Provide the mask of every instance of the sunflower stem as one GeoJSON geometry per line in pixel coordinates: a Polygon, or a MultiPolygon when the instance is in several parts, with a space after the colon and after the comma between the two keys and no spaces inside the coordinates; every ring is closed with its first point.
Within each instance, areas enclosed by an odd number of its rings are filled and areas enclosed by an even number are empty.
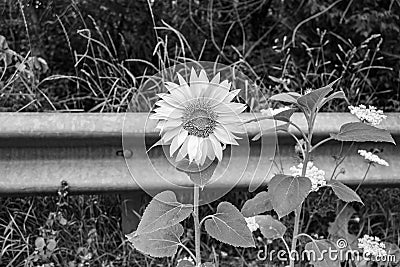
{"type": "Polygon", "coordinates": [[[195,184],[194,187],[194,193],[193,208],[193,212],[195,236],[195,248],[196,262],[196,266],[200,266],[201,264],[201,256],[200,245],[201,245],[200,241],[200,237],[201,233],[200,232],[199,211],[199,186],[195,184]]]}
{"type": "MultiPolygon", "coordinates": [[[[310,162],[311,144],[314,124],[316,115],[312,115],[308,120],[308,135],[305,140],[306,142],[306,146],[305,153],[303,161],[303,164],[301,176],[304,177],[306,176],[307,167],[309,160],[310,162]]],[[[300,222],[301,214],[303,203],[303,201],[295,210],[295,219],[294,226],[293,235],[290,254],[296,251],[298,236],[299,238],[300,222]]],[[[295,260],[297,260],[293,257],[289,257],[290,261],[289,260],[289,265],[290,267],[294,267],[295,265],[295,260]]]]}

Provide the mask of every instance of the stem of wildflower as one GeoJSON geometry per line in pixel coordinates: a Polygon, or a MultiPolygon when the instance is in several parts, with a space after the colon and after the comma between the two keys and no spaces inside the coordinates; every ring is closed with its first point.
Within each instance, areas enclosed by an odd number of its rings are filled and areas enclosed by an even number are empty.
{"type": "Polygon", "coordinates": [[[188,251],[188,253],[193,260],[196,260],[196,257],[195,256],[189,248],[182,243],[179,243],[179,247],[180,245],[187,253],[188,251]]]}
{"type": "Polygon", "coordinates": [[[331,140],[334,140],[332,139],[334,138],[330,137],[328,138],[327,138],[321,141],[315,145],[313,146],[312,147],[310,151],[310,153],[316,149],[316,148],[325,143],[331,140]]]}
{"type": "MultiPolygon", "coordinates": [[[[357,192],[358,190],[366,179],[368,173],[372,164],[370,161],[369,163],[363,178],[361,182],[359,183],[357,187],[354,191],[357,192]]],[[[346,208],[348,206],[349,202],[346,202],[345,204],[338,214],[337,217],[339,217],[346,208]]]]}
{"type": "Polygon", "coordinates": [[[193,213],[195,232],[195,248],[196,262],[196,266],[200,266],[201,264],[201,259],[200,244],[201,246],[200,239],[200,232],[199,211],[199,186],[195,184],[194,187],[194,192],[193,209],[193,213]]]}

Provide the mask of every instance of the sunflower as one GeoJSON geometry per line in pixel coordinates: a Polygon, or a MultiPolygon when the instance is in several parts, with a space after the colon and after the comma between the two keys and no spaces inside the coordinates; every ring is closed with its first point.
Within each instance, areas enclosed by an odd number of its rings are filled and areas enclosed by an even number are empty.
{"type": "Polygon", "coordinates": [[[238,145],[236,133],[243,133],[242,123],[238,115],[243,112],[246,108],[245,104],[231,102],[239,93],[241,89],[230,91],[231,84],[226,80],[220,82],[220,73],[218,73],[210,82],[205,71],[201,70],[198,77],[193,67],[191,70],[189,85],[182,76],[178,73],[179,84],[166,81],[165,85],[169,93],[157,94],[161,99],[156,104],[155,112],[149,118],[158,120],[157,127],[160,131],[161,138],[158,144],[165,145],[170,145],[170,157],[176,157],[176,161],[181,161],[187,156],[190,162],[194,162],[199,165],[203,165],[207,157],[212,161],[216,158],[221,162],[223,155],[223,151],[227,145],[238,145]]]}

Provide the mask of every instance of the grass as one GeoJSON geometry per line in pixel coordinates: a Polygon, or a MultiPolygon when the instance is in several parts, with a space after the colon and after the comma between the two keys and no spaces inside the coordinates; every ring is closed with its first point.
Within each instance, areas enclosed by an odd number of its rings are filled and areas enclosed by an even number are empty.
{"type": "MultiPolygon", "coordinates": [[[[291,91],[302,92],[308,88],[315,88],[323,86],[340,77],[342,77],[336,88],[344,90],[351,104],[356,105],[361,103],[377,105],[390,112],[399,108],[398,94],[392,94],[389,100],[385,98],[392,90],[378,90],[374,85],[393,71],[392,67],[381,63],[384,58],[381,52],[383,41],[382,35],[374,34],[356,43],[333,32],[317,28],[315,32],[319,42],[307,42],[301,38],[295,43],[296,35],[275,39],[273,47],[265,47],[266,52],[272,56],[268,62],[254,62],[254,45],[262,45],[261,41],[248,46],[235,47],[224,42],[219,45],[211,34],[211,40],[205,42],[197,52],[191,47],[199,45],[191,42],[176,28],[164,21],[157,21],[157,14],[153,14],[151,0],[148,5],[154,29],[155,44],[152,58],[132,58],[129,52],[133,45],[122,35],[112,35],[106,28],[102,29],[93,16],[83,14],[75,1],[71,1],[64,11],[52,24],[59,25],[57,38],[65,40],[64,54],[71,56],[64,65],[68,66],[60,72],[48,72],[53,66],[44,66],[43,59],[35,55],[29,46],[11,47],[7,50],[15,56],[11,62],[0,60],[0,92],[3,111],[122,112],[132,107],[137,111],[149,111],[152,107],[152,98],[156,98],[155,92],[146,91],[142,84],[161,70],[174,64],[195,60],[210,60],[236,68],[246,75],[257,84],[255,92],[243,93],[242,97],[255,112],[266,106],[264,98],[280,92],[291,91]],[[214,56],[205,55],[205,47],[215,46],[216,51],[214,56]],[[68,26],[80,27],[76,33],[69,31],[68,26]],[[71,20],[76,22],[71,26],[71,20]]],[[[34,35],[29,30],[31,26],[22,4],[18,1],[19,5],[10,5],[15,9],[13,15],[21,18],[28,37],[34,35]]],[[[347,111],[347,105],[334,102],[325,108],[325,111],[347,111]]],[[[239,9],[250,14],[255,11],[241,2],[239,9]]],[[[219,21],[210,15],[210,25],[221,23],[234,23],[231,21],[219,21]]],[[[229,36],[231,28],[226,31],[225,41],[229,36]]],[[[243,31],[243,42],[245,42],[245,31],[243,31]]],[[[5,54],[0,51],[0,58],[5,54]]]]}
{"type": "MultiPolygon", "coordinates": [[[[174,266],[176,258],[187,256],[184,251],[179,250],[175,259],[168,259],[160,260],[144,256],[130,247],[121,229],[121,212],[120,208],[121,200],[118,195],[93,195],[89,196],[74,196],[58,197],[52,196],[16,198],[9,197],[0,199],[0,217],[1,247],[0,266],[104,266],[174,266]],[[56,247],[52,250],[48,250],[50,240],[56,241],[56,247]],[[45,247],[40,246],[39,239],[44,241],[45,247]]],[[[357,235],[370,234],[378,236],[384,241],[400,244],[400,188],[384,189],[362,188],[360,195],[366,206],[355,206],[357,213],[350,222],[350,229],[352,233],[357,235]]],[[[265,262],[261,262],[257,260],[258,249],[239,249],[222,244],[203,234],[203,259],[217,260],[221,267],[230,266],[265,266],[265,262]]],[[[307,233],[320,236],[328,236],[327,227],[335,218],[336,206],[336,198],[331,194],[326,194],[320,205],[317,216],[312,219],[307,228],[307,233]]],[[[243,192],[231,192],[219,201],[231,201],[239,208],[251,194],[243,192]]],[[[305,227],[309,214],[316,208],[315,203],[322,193],[311,195],[305,205],[306,217],[303,221],[305,227]]],[[[192,222],[188,221],[185,226],[184,242],[190,247],[193,233],[189,230],[192,222]]],[[[207,206],[203,206],[200,211],[203,215],[208,214],[215,210],[218,203],[213,203],[207,206]]],[[[275,241],[269,245],[270,249],[277,249],[283,245],[279,242],[275,241]]],[[[266,240],[258,240],[257,245],[259,249],[264,247],[266,240]]],[[[285,226],[289,224],[290,217],[284,219],[285,226]]]]}

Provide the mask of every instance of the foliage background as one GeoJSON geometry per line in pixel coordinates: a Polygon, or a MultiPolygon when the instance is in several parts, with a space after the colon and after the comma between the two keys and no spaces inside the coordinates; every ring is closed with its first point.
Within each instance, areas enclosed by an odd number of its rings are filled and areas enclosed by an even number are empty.
{"type": "MultiPolygon", "coordinates": [[[[149,76],[164,64],[168,65],[183,57],[237,65],[261,86],[259,91],[267,95],[281,91],[292,90],[301,92],[308,88],[317,88],[338,77],[342,77],[339,87],[346,92],[352,104],[362,103],[373,104],[392,112],[399,107],[400,71],[400,17],[400,4],[398,0],[365,1],[269,0],[209,0],[203,1],[191,0],[145,1],[114,0],[106,1],[84,0],[21,0],[15,1],[3,0],[0,9],[0,34],[6,37],[9,48],[24,56],[30,51],[31,55],[43,58],[48,63],[48,72],[34,71],[36,82],[30,83],[31,90],[18,86],[0,89],[3,95],[2,106],[9,110],[39,111],[48,110],[120,111],[127,107],[127,99],[140,97],[139,83],[144,73],[149,76]],[[52,75],[72,75],[75,79],[42,80],[52,75]]],[[[328,106],[328,110],[345,110],[345,105],[328,106]]],[[[147,108],[138,104],[138,111],[147,108]]]]}

